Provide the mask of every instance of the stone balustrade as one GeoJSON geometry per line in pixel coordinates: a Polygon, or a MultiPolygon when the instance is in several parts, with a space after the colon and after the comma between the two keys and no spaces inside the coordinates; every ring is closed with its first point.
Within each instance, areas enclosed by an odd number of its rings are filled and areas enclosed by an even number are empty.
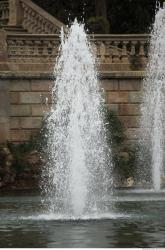
{"type": "Polygon", "coordinates": [[[146,63],[147,59],[148,49],[148,40],[149,36],[144,34],[136,35],[117,35],[109,34],[107,35],[96,35],[93,37],[91,37],[91,42],[92,40],[95,44],[97,49],[97,54],[98,58],[100,58],[102,63],[129,63],[131,59],[132,60],[134,59],[138,60],[141,60],[142,63],[146,63]]]}
{"type": "Polygon", "coordinates": [[[5,25],[6,24],[7,24],[9,17],[9,2],[7,1],[0,1],[0,20],[1,24],[5,25]]]}
{"type": "Polygon", "coordinates": [[[7,0],[5,1],[0,1],[0,20],[3,26],[4,25],[11,25],[9,26],[17,25],[15,26],[20,25],[31,34],[55,34],[59,33],[61,26],[65,26],[62,23],[52,16],[30,0],[7,0]]]}
{"type": "MultiPolygon", "coordinates": [[[[147,55],[148,35],[110,35],[99,35],[91,36],[91,41],[93,44],[94,50],[97,55],[98,60],[100,64],[104,66],[103,71],[107,71],[136,70],[143,70],[147,62],[147,55]]],[[[57,56],[60,43],[59,36],[55,35],[17,34],[18,35],[7,34],[7,48],[8,58],[10,62],[27,62],[25,63],[31,62],[50,63],[54,62],[56,56],[57,56]]]]}
{"type": "Polygon", "coordinates": [[[38,34],[42,33],[43,34],[54,34],[59,33],[60,29],[63,24],[38,6],[31,1],[29,0],[20,0],[21,6],[22,4],[23,14],[23,23],[22,21],[23,28],[27,29],[29,33],[33,33],[38,34]]]}
{"type": "Polygon", "coordinates": [[[10,62],[38,62],[42,63],[49,62],[49,63],[55,60],[56,55],[57,56],[60,43],[59,37],[55,35],[41,35],[41,36],[33,34],[34,35],[17,35],[11,36],[13,35],[8,35],[7,40],[8,54],[8,58],[10,62]]]}

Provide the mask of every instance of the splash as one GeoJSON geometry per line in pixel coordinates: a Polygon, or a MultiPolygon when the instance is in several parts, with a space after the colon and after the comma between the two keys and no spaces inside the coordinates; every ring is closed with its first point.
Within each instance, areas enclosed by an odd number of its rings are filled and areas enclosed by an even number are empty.
{"type": "Polygon", "coordinates": [[[46,195],[44,201],[48,202],[48,209],[51,215],[53,213],[64,215],[69,218],[74,217],[80,218],[88,214],[106,212],[107,208],[106,203],[106,197],[110,194],[112,165],[111,160],[111,149],[107,146],[106,135],[106,130],[104,124],[104,117],[103,106],[104,102],[97,77],[97,72],[95,68],[96,63],[92,47],[84,30],[84,25],[80,24],[75,20],[67,35],[61,32],[61,46],[59,56],[55,68],[55,74],[56,78],[52,93],[52,105],[50,113],[47,118],[47,144],[48,162],[45,167],[43,173],[43,184],[46,195]]]}
{"type": "Polygon", "coordinates": [[[144,90],[143,103],[141,109],[142,116],[141,121],[141,127],[142,135],[140,139],[140,154],[139,161],[142,167],[141,174],[142,178],[148,178],[150,174],[151,176],[153,187],[155,191],[159,191],[161,188],[161,175],[163,174],[164,156],[164,135],[165,107],[165,47],[165,8],[160,8],[156,15],[155,21],[151,35],[150,47],[149,60],[146,79],[144,81],[144,90]],[[151,165],[152,167],[151,173],[149,170],[151,165]]]}

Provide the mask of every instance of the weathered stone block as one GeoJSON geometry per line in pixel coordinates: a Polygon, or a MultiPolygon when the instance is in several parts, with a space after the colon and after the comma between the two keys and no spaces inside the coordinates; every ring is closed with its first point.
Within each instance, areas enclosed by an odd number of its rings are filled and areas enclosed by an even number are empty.
{"type": "Polygon", "coordinates": [[[12,80],[9,85],[10,91],[30,91],[30,80],[12,80]]]}
{"type": "Polygon", "coordinates": [[[21,128],[25,128],[29,129],[29,128],[33,129],[40,128],[41,126],[42,118],[40,117],[24,117],[20,118],[21,122],[20,120],[21,124],[21,128]]]}
{"type": "Polygon", "coordinates": [[[138,116],[121,116],[119,117],[125,128],[137,128],[139,127],[139,123],[140,117],[138,116]]]}
{"type": "Polygon", "coordinates": [[[116,113],[118,113],[118,104],[107,104],[109,105],[105,105],[107,106],[109,110],[114,111],[116,113]]]}
{"type": "Polygon", "coordinates": [[[35,104],[37,105],[32,105],[32,116],[43,116],[46,111],[47,113],[50,109],[50,107],[46,105],[39,105],[35,104]]]}
{"type": "Polygon", "coordinates": [[[20,119],[17,117],[10,117],[10,128],[13,129],[19,129],[20,127],[20,119]]]}
{"type": "Polygon", "coordinates": [[[44,91],[41,95],[41,103],[44,104],[51,104],[52,102],[52,96],[50,92],[46,92],[45,94],[44,91]]]}
{"type": "Polygon", "coordinates": [[[108,91],[107,94],[107,103],[128,103],[128,92],[118,92],[108,91]]]}
{"type": "Polygon", "coordinates": [[[120,104],[119,107],[119,115],[140,115],[140,105],[138,104],[120,104]]]}
{"type": "Polygon", "coordinates": [[[28,141],[29,140],[31,135],[32,135],[32,131],[28,130],[11,130],[10,134],[11,136],[11,141],[18,142],[28,141]]]}
{"type": "Polygon", "coordinates": [[[103,90],[118,90],[118,80],[114,79],[115,80],[111,79],[109,80],[102,80],[101,83],[101,87],[105,89],[103,90]]]}
{"type": "Polygon", "coordinates": [[[39,92],[20,92],[20,103],[26,103],[24,104],[28,103],[26,104],[40,103],[41,101],[41,93],[39,92]]]}
{"type": "Polygon", "coordinates": [[[142,99],[142,93],[139,91],[134,92],[136,91],[132,92],[129,92],[129,102],[132,103],[141,103],[142,99]]]}
{"type": "Polygon", "coordinates": [[[0,121],[0,143],[3,143],[7,141],[8,139],[9,141],[9,123],[5,122],[7,123],[1,123],[0,121]]]}
{"type": "Polygon", "coordinates": [[[11,108],[11,116],[30,116],[31,114],[31,109],[30,105],[12,105],[11,108]]]}
{"type": "Polygon", "coordinates": [[[138,139],[140,134],[140,130],[137,128],[128,128],[125,132],[126,138],[130,140],[137,140],[138,139]]]}
{"type": "Polygon", "coordinates": [[[51,80],[33,80],[31,83],[31,90],[34,91],[50,91],[52,87],[52,83],[53,84],[51,80]]]}
{"type": "Polygon", "coordinates": [[[17,92],[10,92],[10,103],[13,104],[19,104],[20,98],[19,97],[19,93],[17,92]]]}
{"type": "Polygon", "coordinates": [[[126,79],[120,79],[119,82],[119,89],[122,90],[139,91],[141,88],[142,84],[142,80],[140,79],[130,79],[124,80],[126,79]]]}
{"type": "Polygon", "coordinates": [[[51,94],[48,92],[20,92],[20,103],[31,104],[37,104],[41,103],[43,104],[47,102],[48,99],[48,103],[51,103],[51,94]]]}

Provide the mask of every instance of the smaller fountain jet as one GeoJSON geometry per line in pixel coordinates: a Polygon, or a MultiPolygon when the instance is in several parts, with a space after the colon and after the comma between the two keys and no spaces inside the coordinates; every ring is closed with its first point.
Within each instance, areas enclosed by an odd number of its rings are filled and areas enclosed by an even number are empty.
{"type": "Polygon", "coordinates": [[[140,146],[141,150],[140,153],[139,162],[143,162],[143,170],[141,170],[141,177],[145,169],[145,165],[151,165],[152,169],[151,171],[153,187],[155,191],[160,191],[162,183],[161,182],[161,178],[163,174],[164,161],[165,135],[165,2],[162,9],[161,7],[156,14],[155,21],[151,35],[150,47],[149,54],[149,61],[147,69],[147,75],[144,81],[144,90],[143,101],[141,109],[142,116],[141,119],[141,131],[140,146]],[[148,160],[150,157],[151,161],[148,160]]]}

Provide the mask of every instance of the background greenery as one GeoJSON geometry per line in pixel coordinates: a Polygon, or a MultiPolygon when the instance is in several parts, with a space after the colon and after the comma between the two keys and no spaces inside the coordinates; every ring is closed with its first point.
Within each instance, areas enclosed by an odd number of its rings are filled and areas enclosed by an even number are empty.
{"type": "Polygon", "coordinates": [[[154,20],[155,12],[157,4],[160,3],[162,6],[163,0],[80,0],[43,0],[32,0],[58,19],[62,21],[63,23],[68,24],[73,21],[76,16],[79,21],[85,20],[86,27],[90,29],[90,32],[103,33],[149,33],[150,27],[154,20]],[[96,25],[91,25],[90,20],[95,17],[97,19],[101,16],[104,21],[106,27],[102,28],[102,24],[96,19],[96,25]],[[107,26],[107,20],[110,23],[107,26]]]}

